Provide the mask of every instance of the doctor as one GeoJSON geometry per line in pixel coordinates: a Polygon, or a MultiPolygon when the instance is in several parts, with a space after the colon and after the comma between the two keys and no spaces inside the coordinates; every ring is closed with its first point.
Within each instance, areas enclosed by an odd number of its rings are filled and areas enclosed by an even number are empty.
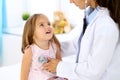
{"type": "Polygon", "coordinates": [[[80,32],[80,36],[75,40],[66,42],[62,42],[61,45],[62,50],[62,54],[70,54],[72,53],[77,55],[76,61],[73,63],[68,62],[60,61],[56,59],[50,59],[50,61],[44,65],[44,69],[50,72],[56,72],[58,76],[65,77],[69,79],[70,80],[120,80],[120,45],[119,47],[120,42],[119,37],[120,37],[119,33],[120,29],[120,4],[120,0],[70,0],[70,2],[75,4],[75,5],[81,9],[85,9],[85,16],[87,28],[86,27],[85,32],[80,32]],[[88,10],[86,10],[86,6],[87,7],[90,6],[88,10]]]}

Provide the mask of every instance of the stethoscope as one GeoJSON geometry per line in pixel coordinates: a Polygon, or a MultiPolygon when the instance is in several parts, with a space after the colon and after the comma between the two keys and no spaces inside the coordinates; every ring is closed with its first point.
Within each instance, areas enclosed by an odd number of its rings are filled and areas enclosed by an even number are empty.
{"type": "Polygon", "coordinates": [[[81,44],[80,43],[83,36],[85,32],[87,26],[86,15],[86,10],[87,4],[87,0],[85,0],[85,8],[84,12],[83,25],[83,29],[78,41],[78,50],[77,54],[76,63],[78,63],[79,57],[80,49],[81,45],[80,47],[81,44]]]}
{"type": "Polygon", "coordinates": [[[87,26],[86,17],[86,12],[87,4],[87,0],[85,0],[85,5],[84,16],[83,21],[84,25],[83,23],[83,29],[78,41],[78,49],[76,61],[76,65],[74,71],[79,78],[79,74],[77,72],[77,67],[79,63],[77,62],[79,62],[79,58],[80,52],[81,43],[80,43],[83,36],[85,32],[87,26]]]}

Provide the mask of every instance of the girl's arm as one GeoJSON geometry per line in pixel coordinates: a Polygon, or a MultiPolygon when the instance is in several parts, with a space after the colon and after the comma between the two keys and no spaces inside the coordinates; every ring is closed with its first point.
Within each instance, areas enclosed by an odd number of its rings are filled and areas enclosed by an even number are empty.
{"type": "Polygon", "coordinates": [[[57,46],[56,57],[56,59],[62,60],[61,57],[60,51],[61,53],[61,51],[59,46],[57,46]]]}
{"type": "Polygon", "coordinates": [[[29,49],[25,50],[25,52],[23,56],[21,70],[21,80],[28,80],[28,79],[30,68],[31,63],[32,59],[32,53],[31,48],[27,48],[29,49]]]}

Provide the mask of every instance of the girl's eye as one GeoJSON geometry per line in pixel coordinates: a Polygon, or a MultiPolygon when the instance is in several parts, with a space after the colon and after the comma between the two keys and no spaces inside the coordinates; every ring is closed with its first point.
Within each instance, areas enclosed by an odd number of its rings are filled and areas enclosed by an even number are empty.
{"type": "Polygon", "coordinates": [[[49,23],[42,23],[38,26],[43,27],[48,25],[48,26],[52,25],[48,22],[49,23]]]}
{"type": "Polygon", "coordinates": [[[49,26],[52,24],[48,23],[49,26]]]}
{"type": "Polygon", "coordinates": [[[44,24],[40,24],[40,26],[44,26],[44,24]]]}

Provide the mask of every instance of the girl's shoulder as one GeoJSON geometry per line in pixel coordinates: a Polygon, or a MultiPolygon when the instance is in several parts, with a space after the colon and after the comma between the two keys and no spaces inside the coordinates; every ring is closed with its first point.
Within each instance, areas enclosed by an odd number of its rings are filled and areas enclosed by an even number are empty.
{"type": "Polygon", "coordinates": [[[24,51],[24,57],[31,58],[32,56],[32,50],[30,46],[27,46],[24,51]]]}

